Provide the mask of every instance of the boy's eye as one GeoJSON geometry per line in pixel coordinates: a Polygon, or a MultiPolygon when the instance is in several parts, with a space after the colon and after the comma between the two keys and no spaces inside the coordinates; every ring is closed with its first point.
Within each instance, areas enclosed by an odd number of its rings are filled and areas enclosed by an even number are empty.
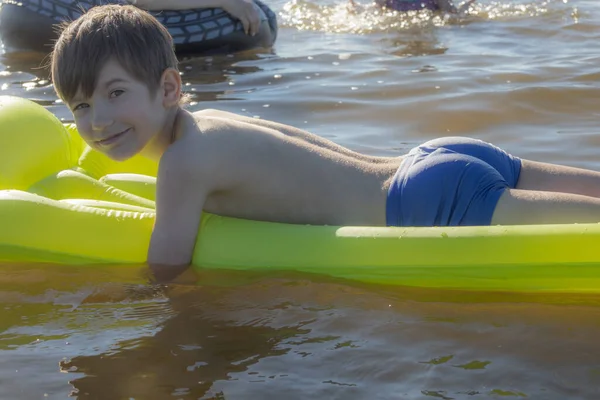
{"type": "Polygon", "coordinates": [[[89,107],[90,106],[86,103],[79,103],[73,107],[73,111],[76,111],[85,108],[89,107]]]}
{"type": "Polygon", "coordinates": [[[112,98],[117,97],[124,93],[124,90],[118,89],[116,90],[112,90],[114,91],[110,92],[110,97],[112,98]]]}

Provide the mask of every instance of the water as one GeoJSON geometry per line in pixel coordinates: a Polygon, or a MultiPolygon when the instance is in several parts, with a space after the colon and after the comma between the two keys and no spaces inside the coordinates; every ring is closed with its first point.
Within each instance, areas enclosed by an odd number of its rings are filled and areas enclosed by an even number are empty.
{"type": "MultiPolygon", "coordinates": [[[[83,268],[4,264],[0,266],[0,398],[123,398],[302,399],[306,398],[375,399],[595,399],[600,397],[599,298],[591,296],[535,296],[511,294],[473,294],[368,286],[299,275],[267,276],[204,273],[200,285],[179,284],[162,287],[147,286],[142,267],[83,268]]],[[[280,14],[280,36],[272,53],[256,52],[184,60],[182,67],[185,89],[195,97],[191,109],[217,108],[299,126],[359,151],[377,155],[398,155],[426,140],[445,135],[466,135],[490,141],[521,157],[600,170],[598,119],[600,8],[596,1],[480,1],[465,18],[444,19],[427,14],[385,15],[370,7],[350,15],[343,4],[333,0],[288,2],[275,0],[268,3],[280,14]]],[[[57,101],[38,54],[3,54],[0,93],[28,97],[47,107],[66,122],[72,119],[66,107],[57,101]]]]}

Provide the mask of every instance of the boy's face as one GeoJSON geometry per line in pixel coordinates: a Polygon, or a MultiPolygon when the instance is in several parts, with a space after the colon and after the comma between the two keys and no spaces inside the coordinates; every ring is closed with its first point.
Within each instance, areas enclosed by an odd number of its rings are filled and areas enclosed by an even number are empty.
{"type": "Polygon", "coordinates": [[[111,158],[120,161],[126,160],[141,152],[146,145],[166,129],[167,115],[167,110],[163,105],[162,98],[159,93],[155,95],[151,93],[147,85],[131,76],[117,61],[113,60],[107,62],[101,70],[98,79],[96,88],[90,98],[84,98],[80,91],[68,105],[73,113],[79,133],[89,146],[107,155],[111,158]]]}

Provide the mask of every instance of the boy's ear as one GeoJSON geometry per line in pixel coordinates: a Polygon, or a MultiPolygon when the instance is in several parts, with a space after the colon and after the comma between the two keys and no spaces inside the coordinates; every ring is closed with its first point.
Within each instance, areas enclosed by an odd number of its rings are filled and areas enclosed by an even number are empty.
{"type": "Polygon", "coordinates": [[[170,107],[178,105],[180,100],[181,94],[181,89],[182,85],[181,78],[179,73],[176,69],[172,68],[167,68],[163,73],[161,79],[161,84],[160,89],[162,97],[163,105],[166,107],[170,107]]]}

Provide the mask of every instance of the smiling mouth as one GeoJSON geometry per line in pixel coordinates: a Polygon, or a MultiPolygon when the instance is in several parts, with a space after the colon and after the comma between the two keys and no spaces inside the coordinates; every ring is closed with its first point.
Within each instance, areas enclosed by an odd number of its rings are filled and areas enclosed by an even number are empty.
{"type": "Polygon", "coordinates": [[[109,137],[101,140],[96,141],[100,145],[109,145],[113,143],[123,136],[125,134],[130,131],[131,128],[129,128],[125,130],[109,137]]]}

